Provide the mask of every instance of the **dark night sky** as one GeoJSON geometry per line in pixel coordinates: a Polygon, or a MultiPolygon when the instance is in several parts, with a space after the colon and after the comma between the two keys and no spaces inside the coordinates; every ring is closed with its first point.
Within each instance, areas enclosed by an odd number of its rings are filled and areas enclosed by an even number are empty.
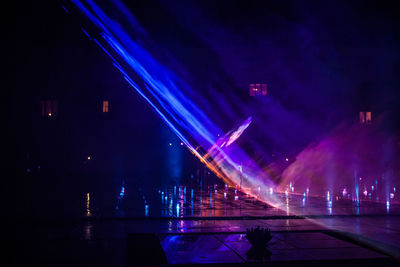
{"type": "MultiPolygon", "coordinates": [[[[271,93],[286,109],[301,113],[305,116],[322,121],[334,120],[334,124],[351,117],[361,110],[373,110],[375,116],[390,111],[391,118],[397,120],[396,116],[399,97],[399,38],[398,31],[399,21],[395,4],[389,1],[258,1],[134,1],[128,5],[141,24],[160,51],[168,51],[175,60],[170,66],[197,90],[212,97],[216,91],[228,98],[234,93],[241,99],[246,97],[248,84],[252,82],[267,82],[271,93]]],[[[228,101],[235,103],[238,99],[232,97],[228,101]]]]}
{"type": "MultiPolygon", "coordinates": [[[[181,1],[152,1],[133,1],[128,5],[156,46],[162,51],[166,51],[175,60],[165,64],[176,67],[176,72],[197,89],[209,94],[215,91],[230,95],[224,88],[229,88],[239,95],[246,97],[248,83],[262,81],[268,83],[271,93],[287,110],[299,110],[307,116],[322,112],[322,119],[331,118],[333,113],[337,113],[337,122],[361,109],[372,109],[379,113],[389,110],[393,121],[397,121],[399,93],[399,59],[398,8],[390,1],[181,1]]],[[[67,97],[83,103],[95,94],[112,91],[120,98],[129,93],[127,87],[105,56],[80,30],[81,22],[65,13],[58,1],[37,1],[26,4],[17,4],[7,10],[14,16],[10,19],[3,17],[5,33],[3,56],[4,91],[8,98],[5,106],[6,126],[10,144],[21,143],[15,138],[25,139],[31,128],[32,99],[38,100],[44,97],[67,97]]],[[[134,104],[123,110],[131,115],[146,109],[146,116],[136,119],[135,123],[145,131],[150,131],[161,123],[138,96],[130,96],[134,104]]]]}

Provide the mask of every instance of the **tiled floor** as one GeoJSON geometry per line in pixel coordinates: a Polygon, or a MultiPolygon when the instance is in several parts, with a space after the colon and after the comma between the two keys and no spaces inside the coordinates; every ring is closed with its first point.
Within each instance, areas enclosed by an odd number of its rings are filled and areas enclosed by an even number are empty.
{"type": "MultiPolygon", "coordinates": [[[[294,260],[298,261],[315,260],[321,261],[326,260],[351,259],[382,258],[386,258],[387,256],[342,240],[337,239],[327,234],[314,232],[304,233],[284,232],[286,233],[273,233],[273,239],[269,242],[268,249],[271,253],[269,261],[289,261],[294,260]]],[[[161,243],[168,259],[169,263],[176,264],[207,263],[232,262],[234,263],[255,261],[249,258],[247,254],[251,247],[244,234],[217,234],[215,235],[170,235],[162,237],[161,243]]]]}

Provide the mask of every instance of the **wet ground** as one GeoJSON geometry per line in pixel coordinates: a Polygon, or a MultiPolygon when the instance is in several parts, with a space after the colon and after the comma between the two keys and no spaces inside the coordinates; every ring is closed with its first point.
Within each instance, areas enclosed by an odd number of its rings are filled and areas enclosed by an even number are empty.
{"type": "Polygon", "coordinates": [[[268,247],[271,255],[263,260],[274,262],[328,263],[334,260],[345,266],[366,261],[384,265],[391,265],[394,258],[400,259],[400,208],[396,205],[388,206],[384,203],[362,202],[358,206],[349,200],[335,199],[330,204],[326,199],[274,193],[282,202],[281,206],[273,207],[259,201],[255,198],[223,185],[195,188],[183,185],[164,189],[137,190],[135,196],[131,195],[134,190],[122,190],[109,210],[99,208],[95,194],[88,192],[82,196],[82,216],[57,218],[37,218],[30,220],[9,221],[15,231],[12,235],[16,249],[24,252],[25,257],[16,257],[14,261],[25,259],[42,265],[59,266],[79,265],[84,266],[126,266],[126,255],[133,255],[138,260],[146,255],[136,255],[134,251],[127,251],[126,243],[129,234],[140,233],[152,233],[157,235],[169,263],[183,264],[204,263],[237,263],[254,262],[247,254],[251,246],[244,235],[247,228],[258,226],[271,229],[273,238],[268,247]]]}

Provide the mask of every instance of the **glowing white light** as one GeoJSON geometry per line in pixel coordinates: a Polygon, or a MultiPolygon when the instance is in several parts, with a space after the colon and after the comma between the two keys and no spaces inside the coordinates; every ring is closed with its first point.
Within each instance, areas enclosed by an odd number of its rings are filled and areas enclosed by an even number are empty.
{"type": "Polygon", "coordinates": [[[88,156],[87,159],[90,160],[91,160],[91,156],[88,156]]]}
{"type": "Polygon", "coordinates": [[[239,199],[238,196],[234,196],[236,197],[233,199],[238,200],[239,199]]]}
{"type": "Polygon", "coordinates": [[[169,143],[169,146],[172,146],[172,143],[169,143]]]}
{"type": "Polygon", "coordinates": [[[239,138],[244,131],[250,124],[252,120],[252,119],[250,116],[236,131],[232,133],[227,143],[226,142],[226,146],[228,146],[233,143],[233,142],[239,138]]]}
{"type": "Polygon", "coordinates": [[[394,193],[390,193],[390,199],[393,199],[394,197],[394,193]]]}
{"type": "Polygon", "coordinates": [[[270,194],[273,194],[273,188],[271,186],[269,190],[270,194]]]}
{"type": "Polygon", "coordinates": [[[364,196],[367,196],[368,195],[368,191],[366,190],[363,192],[364,196]]]}
{"type": "Polygon", "coordinates": [[[285,159],[288,163],[289,159],[288,158],[285,159]]]}

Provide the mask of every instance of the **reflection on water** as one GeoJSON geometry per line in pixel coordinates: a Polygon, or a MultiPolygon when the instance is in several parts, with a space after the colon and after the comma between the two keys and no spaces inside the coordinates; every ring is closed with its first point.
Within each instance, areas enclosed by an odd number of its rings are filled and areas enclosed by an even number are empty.
{"type": "Polygon", "coordinates": [[[91,240],[92,238],[92,227],[93,227],[91,223],[89,222],[88,221],[85,227],[85,240],[91,240]]]}
{"type": "MultiPolygon", "coordinates": [[[[257,185],[253,190],[246,188],[246,192],[252,192],[248,194],[243,193],[239,188],[222,184],[205,184],[199,181],[198,183],[191,183],[167,186],[160,188],[143,188],[132,186],[129,183],[115,186],[113,194],[108,194],[107,190],[91,190],[80,194],[80,214],[86,217],[163,217],[173,217],[177,218],[190,217],[221,217],[244,216],[281,216],[304,215],[339,215],[388,214],[400,214],[400,207],[395,203],[390,202],[380,203],[363,200],[358,205],[349,198],[334,194],[330,191],[325,191],[324,197],[309,196],[306,190],[299,195],[288,186],[287,190],[280,192],[270,188],[262,191],[257,185]],[[279,205],[271,206],[259,201],[263,194],[272,194],[281,201],[279,205]]],[[[376,184],[373,189],[369,188],[372,192],[376,190],[376,184]]],[[[89,237],[90,226],[87,231],[89,237]]],[[[390,189],[395,192],[395,188],[390,189]]]]}

